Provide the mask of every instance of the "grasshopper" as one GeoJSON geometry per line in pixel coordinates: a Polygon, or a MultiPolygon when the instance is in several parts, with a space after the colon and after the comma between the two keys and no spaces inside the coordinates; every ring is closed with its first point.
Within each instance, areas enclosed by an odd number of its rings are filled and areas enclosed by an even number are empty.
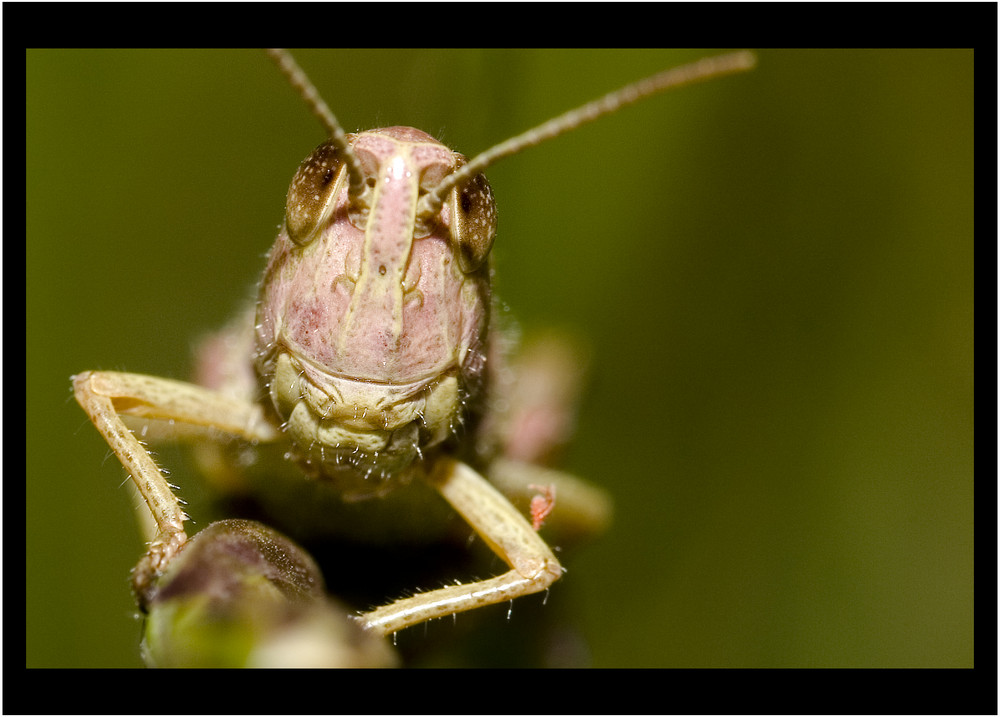
{"type": "MultiPolygon", "coordinates": [[[[280,504],[282,493],[297,495],[273,465],[256,454],[275,447],[279,462],[294,469],[291,480],[336,500],[323,504],[319,521],[354,533],[387,523],[367,516],[382,513],[425,534],[443,513],[456,513],[509,568],[497,576],[413,594],[354,616],[368,634],[383,636],[434,619],[544,591],[563,575],[564,568],[538,530],[544,518],[564,514],[591,533],[607,522],[610,509],[605,494],[574,477],[538,466],[533,460],[544,448],[527,448],[500,415],[504,392],[522,385],[506,365],[511,349],[492,319],[491,251],[497,228],[496,204],[484,171],[496,162],[663,90],[751,68],[755,57],[745,52],[709,58],[652,76],[550,120],[468,159],[414,127],[389,127],[348,135],[289,53],[274,49],[269,55],[326,129],[327,138],[302,162],[289,187],[283,224],[268,259],[256,302],[202,348],[195,384],[130,373],[91,370],[72,377],[75,397],[131,477],[141,497],[150,545],[131,576],[139,606],[147,611],[164,589],[164,577],[189,549],[183,506],[141,439],[162,422],[193,428],[198,452],[208,474],[227,484],[241,484],[280,504]],[[533,524],[515,504],[530,501],[533,524]]],[[[293,503],[288,523],[305,523],[315,511],[293,503]]],[[[560,379],[558,369],[542,371],[541,393],[560,379]]]]}

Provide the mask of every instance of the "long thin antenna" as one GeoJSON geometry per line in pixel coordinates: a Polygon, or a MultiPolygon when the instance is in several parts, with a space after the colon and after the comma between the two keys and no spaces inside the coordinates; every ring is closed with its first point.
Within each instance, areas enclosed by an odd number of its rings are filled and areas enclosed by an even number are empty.
{"type": "Polygon", "coordinates": [[[360,197],[364,187],[364,176],[357,160],[347,140],[344,130],[311,81],[287,50],[278,48],[267,49],[267,53],[307,104],[312,112],[324,126],[331,141],[342,155],[347,166],[349,178],[349,193],[352,198],[360,197]]]}
{"type": "Polygon", "coordinates": [[[752,69],[756,63],[756,56],[751,51],[741,51],[702,59],[693,63],[669,69],[610,93],[605,96],[569,111],[490,148],[475,157],[457,171],[447,177],[423,198],[417,214],[422,217],[433,216],[439,211],[445,197],[452,188],[468,181],[502,158],[560,135],[638,101],[665,90],[709,79],[752,69]]]}

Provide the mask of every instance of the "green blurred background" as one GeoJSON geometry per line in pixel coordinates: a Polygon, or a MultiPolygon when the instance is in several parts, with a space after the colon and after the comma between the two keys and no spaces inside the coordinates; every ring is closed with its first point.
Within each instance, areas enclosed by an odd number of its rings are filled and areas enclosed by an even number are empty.
{"type": "MultiPolygon", "coordinates": [[[[960,667],[973,665],[973,51],[761,51],[756,71],[660,96],[498,165],[488,172],[500,207],[497,286],[511,310],[528,328],[553,325],[579,332],[593,349],[593,375],[566,464],[614,493],[617,519],[610,533],[575,556],[545,609],[565,611],[580,625],[594,666],[960,667]]],[[[251,292],[281,218],[286,187],[299,161],[323,138],[319,127],[267,59],[256,51],[70,51],[27,51],[27,289],[26,662],[28,666],[138,666],[138,627],[127,586],[127,572],[142,552],[122,471],[71,396],[69,376],[84,369],[117,369],[184,378],[193,341],[224,322],[251,292]]],[[[469,154],[631,80],[706,54],[698,51],[313,51],[295,53],[348,130],[395,124],[416,125],[469,154]]],[[[193,479],[174,473],[188,494],[193,479]]]]}

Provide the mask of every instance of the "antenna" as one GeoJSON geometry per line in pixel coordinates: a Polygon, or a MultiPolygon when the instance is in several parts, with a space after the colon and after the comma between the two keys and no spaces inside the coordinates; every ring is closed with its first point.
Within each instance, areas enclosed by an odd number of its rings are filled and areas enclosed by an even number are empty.
{"type": "Polygon", "coordinates": [[[421,217],[433,216],[439,211],[446,195],[452,188],[464,183],[501,159],[558,136],[659,92],[722,76],[752,69],[756,63],[756,56],[750,50],[703,58],[696,62],[672,68],[626,86],[563,114],[496,145],[479,154],[458,170],[445,178],[439,185],[422,198],[417,214],[421,217]]]}
{"type": "Polygon", "coordinates": [[[350,197],[354,200],[361,196],[364,186],[364,175],[353,151],[348,142],[344,131],[335,116],[321,97],[318,91],[305,73],[287,50],[278,48],[267,49],[267,53],[305,101],[312,112],[324,126],[331,141],[343,158],[348,170],[350,197]]]}

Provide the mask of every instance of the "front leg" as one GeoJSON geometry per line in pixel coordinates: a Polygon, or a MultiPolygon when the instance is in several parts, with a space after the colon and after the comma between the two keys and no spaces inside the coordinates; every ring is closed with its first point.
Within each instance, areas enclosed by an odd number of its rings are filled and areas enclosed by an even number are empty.
{"type": "Polygon", "coordinates": [[[133,585],[140,598],[145,599],[145,593],[170,560],[183,546],[187,539],[183,526],[186,517],[167,480],[146,449],[121,419],[125,415],[150,419],[171,420],[215,429],[253,441],[268,441],[276,439],[279,433],[265,418],[259,406],[227,397],[213,391],[178,381],[136,374],[97,371],[83,373],[72,378],[76,399],[129,473],[151,513],[156,526],[156,532],[148,551],[133,573],[133,585]]]}
{"type": "Polygon", "coordinates": [[[464,463],[449,457],[441,458],[427,479],[484,540],[512,569],[497,577],[468,584],[451,586],[405,598],[362,615],[358,618],[369,629],[385,636],[427,620],[509,600],[544,590],[562,575],[564,570],[546,543],[511,503],[484,478],[464,463]]]}

